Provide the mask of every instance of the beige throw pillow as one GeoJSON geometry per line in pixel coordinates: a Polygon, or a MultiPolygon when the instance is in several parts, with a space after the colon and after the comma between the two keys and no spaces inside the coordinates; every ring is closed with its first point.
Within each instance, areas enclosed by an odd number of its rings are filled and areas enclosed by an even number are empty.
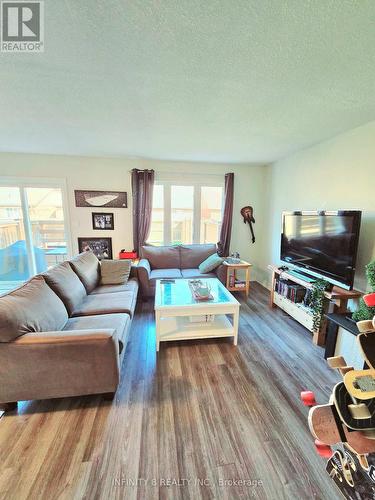
{"type": "Polygon", "coordinates": [[[131,260],[101,260],[101,285],[122,285],[127,283],[130,274],[131,266],[131,260]]]}

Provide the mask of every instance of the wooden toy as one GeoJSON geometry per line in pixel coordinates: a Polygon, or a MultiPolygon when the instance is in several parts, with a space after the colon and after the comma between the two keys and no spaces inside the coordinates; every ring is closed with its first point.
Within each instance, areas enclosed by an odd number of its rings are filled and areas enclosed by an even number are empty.
{"type": "MultiPolygon", "coordinates": [[[[357,338],[365,360],[371,368],[363,370],[355,370],[352,366],[348,366],[342,356],[328,358],[328,363],[330,367],[339,371],[343,378],[343,382],[338,383],[334,388],[328,404],[322,405],[316,405],[316,399],[313,391],[305,391],[301,393],[301,398],[304,404],[310,407],[308,421],[310,430],[315,439],[315,447],[319,455],[328,459],[326,470],[346,499],[351,500],[375,500],[375,494],[375,332],[360,333],[357,338]],[[332,450],[331,446],[340,446],[344,449],[332,450]]],[[[375,319],[360,326],[367,330],[375,325],[375,319]]]]}
{"type": "Polygon", "coordinates": [[[354,370],[354,368],[346,365],[345,359],[341,356],[328,358],[327,361],[330,367],[339,370],[343,377],[345,386],[347,390],[353,398],[362,400],[375,398],[375,370],[371,369],[365,370],[354,370]]]}
{"type": "Polygon", "coordinates": [[[370,369],[366,370],[352,370],[348,372],[344,375],[344,383],[347,390],[354,398],[362,400],[375,398],[375,370],[370,369]]]}
{"type": "Polygon", "coordinates": [[[356,430],[372,430],[375,426],[375,400],[372,395],[371,389],[375,388],[370,385],[371,377],[371,373],[364,381],[363,374],[367,371],[360,371],[360,378],[356,377],[357,372],[351,366],[347,366],[345,360],[342,356],[327,358],[328,363],[331,368],[338,369],[344,379],[344,383],[340,383],[335,386],[332,394],[335,405],[342,421],[350,428],[356,430]],[[367,383],[366,387],[369,393],[367,397],[357,398],[358,394],[363,395],[365,387],[363,383],[367,383]],[[361,387],[357,385],[360,383],[361,387]]]}
{"type": "Polygon", "coordinates": [[[364,333],[370,333],[374,332],[373,320],[362,320],[362,321],[358,321],[356,324],[359,331],[359,332],[364,333]]]}
{"type": "Polygon", "coordinates": [[[355,453],[359,455],[363,455],[375,452],[375,439],[371,439],[365,436],[362,432],[356,431],[350,431],[340,420],[335,405],[328,404],[324,405],[316,405],[310,409],[308,420],[310,430],[315,439],[329,446],[343,442],[355,453]]]}
{"type": "Polygon", "coordinates": [[[364,400],[364,402],[359,402],[353,398],[347,390],[344,383],[340,382],[333,388],[333,397],[335,406],[342,422],[351,429],[356,430],[371,430],[375,428],[375,400],[373,399],[364,400]]]}
{"type": "Polygon", "coordinates": [[[375,497],[375,455],[368,457],[368,461],[363,465],[360,461],[357,456],[348,450],[337,450],[328,461],[326,467],[326,471],[333,480],[344,497],[348,500],[373,500],[375,497]]]}
{"type": "Polygon", "coordinates": [[[326,470],[330,477],[334,479],[338,487],[341,489],[342,486],[346,488],[354,488],[354,481],[352,471],[356,469],[354,462],[348,460],[344,452],[338,449],[331,457],[327,464],[326,470]]]}

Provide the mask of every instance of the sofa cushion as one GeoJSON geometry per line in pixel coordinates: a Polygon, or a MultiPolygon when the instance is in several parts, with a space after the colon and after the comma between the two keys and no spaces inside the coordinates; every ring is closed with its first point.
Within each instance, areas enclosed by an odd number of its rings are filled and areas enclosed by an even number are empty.
{"type": "Polygon", "coordinates": [[[191,279],[210,278],[216,278],[216,274],[214,273],[200,273],[199,269],[195,269],[185,269],[181,270],[182,277],[186,279],[191,279]]]}
{"type": "Polygon", "coordinates": [[[143,246],[141,249],[142,257],[148,260],[150,264],[151,269],[180,269],[180,252],[178,246],[163,246],[159,247],[153,246],[143,246]]]}
{"type": "Polygon", "coordinates": [[[9,342],[24,334],[34,332],[57,331],[63,328],[68,318],[67,311],[63,303],[46,283],[43,277],[39,275],[33,278],[29,281],[19,288],[0,298],[0,342],[9,342]]]}
{"type": "Polygon", "coordinates": [[[100,276],[100,265],[99,261],[95,255],[92,251],[87,251],[80,254],[71,260],[70,264],[77,275],[85,287],[88,294],[99,284],[100,276]]]}
{"type": "Polygon", "coordinates": [[[151,280],[162,279],[175,279],[182,278],[181,270],[177,269],[155,269],[157,270],[152,270],[150,274],[150,278],[151,280]]]}
{"type": "Polygon", "coordinates": [[[193,244],[191,245],[186,245],[180,246],[180,253],[181,265],[175,267],[180,267],[180,269],[189,269],[198,268],[201,263],[208,257],[213,254],[217,252],[216,244],[193,244]]]}
{"type": "Polygon", "coordinates": [[[199,269],[201,273],[208,273],[212,271],[222,264],[224,259],[220,257],[217,253],[215,253],[206,258],[199,266],[199,269]]]}
{"type": "MultiPolygon", "coordinates": [[[[64,327],[63,331],[91,330],[97,330],[110,328],[115,330],[116,335],[120,342],[124,339],[130,318],[129,314],[109,314],[107,315],[98,315],[78,317],[69,319],[64,327]]],[[[121,344],[120,346],[120,353],[121,351],[121,344]]]]}
{"type": "Polygon", "coordinates": [[[101,262],[100,269],[101,278],[100,285],[121,285],[126,284],[129,278],[131,267],[132,261],[125,259],[123,260],[104,260],[101,262]]]}
{"type": "Polygon", "coordinates": [[[92,291],[90,295],[102,294],[104,293],[127,292],[131,292],[135,294],[137,294],[139,286],[138,284],[138,280],[133,278],[129,280],[126,284],[118,285],[100,285],[92,291]]]}
{"type": "Polygon", "coordinates": [[[73,311],[72,315],[73,317],[82,316],[86,316],[119,313],[126,313],[132,316],[136,307],[137,294],[130,292],[117,292],[119,293],[95,294],[88,295],[80,305],[73,311]]]}
{"type": "Polygon", "coordinates": [[[44,279],[50,287],[64,303],[68,311],[69,315],[71,315],[74,309],[79,306],[79,305],[87,295],[85,288],[75,272],[73,270],[68,262],[64,262],[43,273],[44,279]]]}

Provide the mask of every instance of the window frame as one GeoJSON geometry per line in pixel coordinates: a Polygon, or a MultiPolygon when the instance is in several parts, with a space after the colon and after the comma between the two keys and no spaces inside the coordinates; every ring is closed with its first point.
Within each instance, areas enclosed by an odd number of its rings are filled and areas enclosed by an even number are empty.
{"type": "Polygon", "coordinates": [[[36,266],[34,254],[32,250],[32,243],[31,222],[28,209],[27,188],[57,188],[61,190],[62,196],[62,207],[64,219],[64,225],[66,233],[67,258],[71,258],[73,254],[72,249],[71,232],[67,184],[66,179],[58,178],[12,177],[0,177],[0,186],[6,186],[19,188],[20,192],[21,206],[26,239],[26,243],[28,252],[29,268],[32,272],[32,276],[36,274],[36,266]]]}
{"type": "MultiPolygon", "coordinates": [[[[164,203],[163,210],[163,246],[171,245],[172,227],[172,217],[171,190],[172,186],[192,186],[194,190],[193,199],[193,232],[192,244],[200,244],[201,218],[201,205],[202,187],[219,187],[223,188],[223,192],[221,208],[221,213],[223,217],[224,201],[224,190],[225,184],[222,176],[218,176],[214,175],[208,176],[188,175],[182,174],[184,178],[181,181],[181,175],[159,175],[155,180],[154,184],[163,186],[163,198],[164,203]]],[[[150,242],[151,246],[154,243],[150,242]]]]}

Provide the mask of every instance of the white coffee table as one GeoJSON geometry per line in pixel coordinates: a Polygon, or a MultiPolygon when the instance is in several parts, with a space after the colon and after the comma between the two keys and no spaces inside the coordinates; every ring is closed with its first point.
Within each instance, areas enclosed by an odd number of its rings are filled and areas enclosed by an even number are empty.
{"type": "Polygon", "coordinates": [[[156,284],[155,307],[156,331],[156,348],[159,352],[160,342],[182,340],[225,337],[233,337],[233,344],[237,345],[240,304],[217,278],[209,278],[201,280],[210,286],[213,299],[208,301],[196,301],[192,296],[187,279],[177,279],[172,283],[162,283],[163,280],[157,280],[156,284]],[[189,316],[215,315],[213,321],[195,323],[191,321],[189,316]],[[227,315],[232,315],[232,322],[228,319],[227,315]]]}

